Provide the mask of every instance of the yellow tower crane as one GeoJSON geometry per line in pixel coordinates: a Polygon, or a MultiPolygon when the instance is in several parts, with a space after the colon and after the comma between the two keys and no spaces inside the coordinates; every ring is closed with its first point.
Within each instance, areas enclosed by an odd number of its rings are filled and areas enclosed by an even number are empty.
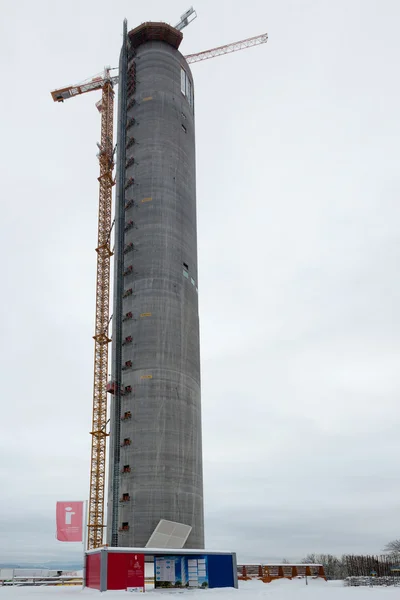
{"type": "Polygon", "coordinates": [[[55,102],[62,102],[67,99],[91,91],[102,90],[102,99],[96,105],[101,114],[101,138],[98,157],[100,166],[99,188],[97,259],[96,304],[94,346],[94,367],[91,460],[89,511],[88,522],[88,549],[100,547],[103,541],[106,450],[107,396],[106,390],[108,374],[108,345],[111,340],[108,335],[110,284],[110,260],[112,253],[110,246],[111,221],[114,156],[113,131],[114,97],[113,85],[117,82],[117,77],[110,77],[110,69],[106,68],[103,76],[96,77],[77,85],[53,91],[51,94],[55,102]]]}

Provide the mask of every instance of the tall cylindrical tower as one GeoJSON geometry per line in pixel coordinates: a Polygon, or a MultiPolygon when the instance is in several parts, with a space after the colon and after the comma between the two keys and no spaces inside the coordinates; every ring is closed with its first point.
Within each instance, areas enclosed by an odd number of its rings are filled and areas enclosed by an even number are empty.
{"type": "Polygon", "coordinates": [[[199,334],[196,211],[194,104],[192,75],[188,65],[178,49],[183,33],[163,23],[146,23],[127,33],[125,29],[120,61],[117,173],[114,301],[112,346],[111,423],[108,514],[108,544],[122,546],[144,546],[161,518],[181,522],[194,527],[185,547],[204,548],[199,334]]]}

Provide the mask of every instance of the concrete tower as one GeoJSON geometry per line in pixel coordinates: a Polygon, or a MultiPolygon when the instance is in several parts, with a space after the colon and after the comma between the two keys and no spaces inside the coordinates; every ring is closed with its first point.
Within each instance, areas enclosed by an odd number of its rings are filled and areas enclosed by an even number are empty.
{"type": "Polygon", "coordinates": [[[120,62],[115,239],[115,271],[112,345],[111,416],[108,510],[108,544],[115,546],[144,546],[161,518],[190,524],[193,528],[186,544],[188,548],[204,548],[200,376],[196,211],[194,109],[193,81],[189,66],[178,50],[183,34],[165,23],[145,23],[128,33],[125,26],[120,62]]]}

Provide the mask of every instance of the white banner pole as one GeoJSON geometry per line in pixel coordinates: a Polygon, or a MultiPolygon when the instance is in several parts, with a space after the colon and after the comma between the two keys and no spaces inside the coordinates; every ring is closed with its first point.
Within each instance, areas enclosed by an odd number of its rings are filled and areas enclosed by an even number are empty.
{"type": "Polygon", "coordinates": [[[82,538],[83,542],[83,567],[82,588],[86,587],[86,552],[87,548],[88,530],[88,502],[86,499],[83,503],[83,512],[84,510],[83,519],[83,534],[82,538]]]}

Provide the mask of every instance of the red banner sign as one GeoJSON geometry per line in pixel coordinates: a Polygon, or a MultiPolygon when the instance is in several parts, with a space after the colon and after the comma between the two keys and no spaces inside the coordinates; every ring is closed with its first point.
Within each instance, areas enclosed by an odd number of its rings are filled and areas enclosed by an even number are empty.
{"type": "Polygon", "coordinates": [[[84,501],[75,501],[73,502],[57,502],[56,508],[57,540],[64,542],[83,542],[83,517],[84,501]]]}
{"type": "Polygon", "coordinates": [[[144,554],[129,554],[127,564],[127,588],[145,588],[145,569],[144,554]]]}

